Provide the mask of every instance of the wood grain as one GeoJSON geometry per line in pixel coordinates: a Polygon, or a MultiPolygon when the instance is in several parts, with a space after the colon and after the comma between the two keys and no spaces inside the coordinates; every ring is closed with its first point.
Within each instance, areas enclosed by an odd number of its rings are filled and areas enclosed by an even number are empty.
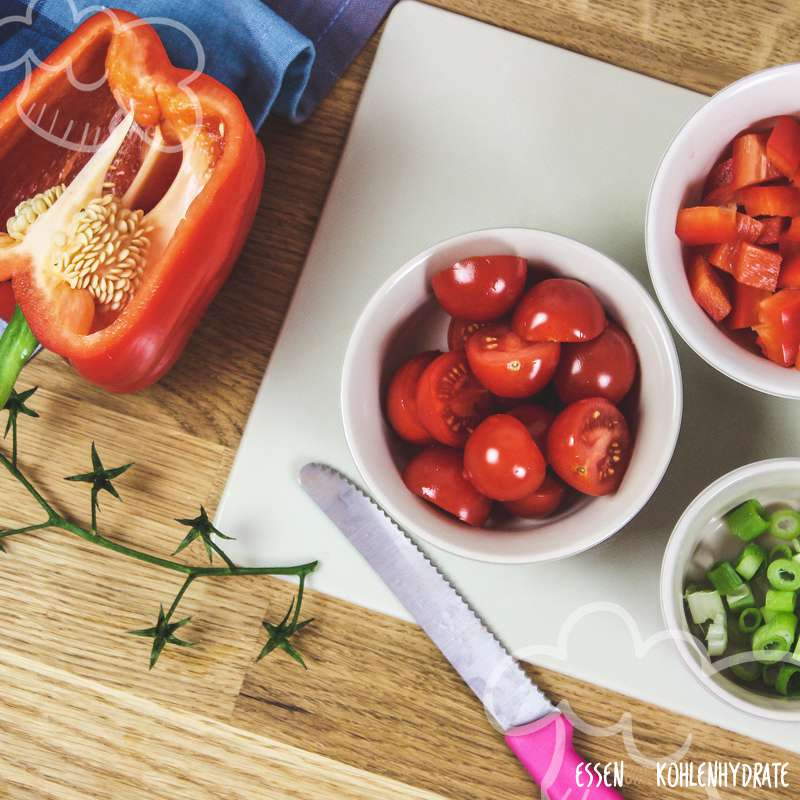
{"type": "MultiPolygon", "coordinates": [[[[472,698],[418,628],[312,593],[307,612],[318,619],[302,636],[311,667],[307,674],[279,653],[256,665],[263,616],[278,619],[290,599],[289,586],[271,579],[202,580],[193,586],[184,607],[194,618],[186,633],[198,646],[166,654],[154,673],[146,671],[147,643],[124,632],[150,624],[177,587],[176,576],[129,562],[53,531],[13,541],[0,561],[0,680],[5,688],[0,706],[0,797],[17,798],[330,798],[506,798],[531,796],[531,788],[472,698]]],[[[309,122],[299,128],[271,119],[262,135],[268,156],[266,185],[256,222],[239,264],[174,370],[159,385],[136,396],[109,395],[84,384],[58,358],[44,353],[26,370],[24,384],[42,386],[35,404],[43,419],[23,421],[24,463],[64,512],[85,519],[88,503],[80,488],[60,479],[88,466],[89,442],[95,439],[107,463],[138,462],[120,484],[124,503],[106,502],[100,524],[120,539],[166,555],[183,536],[172,518],[193,514],[200,502],[214,509],[305,257],[379,38],[378,32],[309,122]]],[[[754,69],[800,58],[799,18],[795,2],[593,0],[432,0],[441,6],[687,87],[709,92],[754,69]]],[[[765,793],[720,792],[721,798],[795,798],[800,781],[799,758],[551,672],[537,671],[536,680],[556,698],[566,698],[582,719],[607,726],[629,711],[639,747],[651,758],[675,749],[691,734],[690,759],[789,759],[794,789],[765,793]]],[[[627,798],[700,797],[700,792],[655,790],[653,770],[626,759],[627,798]]],[[[0,525],[23,524],[36,512],[4,476],[0,476],[0,525]]],[[[613,759],[624,750],[619,736],[583,738],[580,743],[595,760],[613,759]]]]}

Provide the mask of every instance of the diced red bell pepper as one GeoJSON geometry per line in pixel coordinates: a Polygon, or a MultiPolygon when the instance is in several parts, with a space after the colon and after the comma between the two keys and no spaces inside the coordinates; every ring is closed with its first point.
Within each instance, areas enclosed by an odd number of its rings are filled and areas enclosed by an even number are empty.
{"type": "MultiPolygon", "coordinates": [[[[78,130],[114,133],[114,120],[131,110],[140,129],[157,129],[165,141],[183,151],[177,177],[169,174],[168,187],[145,220],[152,220],[151,244],[142,281],[131,301],[110,319],[98,300],[85,288],[74,288],[24,242],[0,249],[12,271],[14,294],[34,335],[44,346],[66,359],[88,380],[111,391],[134,391],[151,385],[170,369],[232,269],[257,210],[263,184],[264,152],[240,101],[230,90],[207,75],[192,73],[172,65],[155,29],[129,12],[104,9],[87,20],[0,103],[0,220],[8,217],[18,202],[62,181],[72,188],[83,154],[48,141],[29,125],[22,106],[53,119],[61,112],[60,127],[66,114],[78,130]],[[80,87],[70,73],[74,69],[82,82],[80,87]]],[[[162,171],[156,158],[155,177],[162,171]]]]}
{"type": "Polygon", "coordinates": [[[704,185],[703,198],[703,205],[723,205],[733,200],[735,189],[733,182],[733,159],[729,158],[719,162],[711,169],[704,185]]]}
{"type": "Polygon", "coordinates": [[[760,235],[755,242],[760,245],[774,245],[778,243],[785,226],[785,218],[777,216],[763,218],[759,221],[762,225],[762,230],[760,235]]]}
{"type": "Polygon", "coordinates": [[[704,256],[698,254],[692,257],[687,273],[691,292],[696,302],[714,321],[719,322],[725,318],[732,310],[728,289],[724,281],[724,276],[715,270],[710,265],[704,256]]]}
{"type": "Polygon", "coordinates": [[[778,283],[778,288],[796,288],[800,289],[800,253],[791,257],[783,263],[779,276],[778,283]]]}
{"type": "Polygon", "coordinates": [[[800,216],[791,220],[789,227],[781,234],[779,241],[779,249],[784,259],[800,253],[800,216]]]}
{"type": "Polygon", "coordinates": [[[767,140],[766,149],[767,156],[771,164],[784,175],[792,178],[800,167],[800,123],[792,116],[783,116],[778,119],[767,140]]]}
{"type": "Polygon", "coordinates": [[[764,226],[762,222],[746,214],[737,213],[737,229],[738,237],[745,241],[756,243],[764,231],[764,226]]]}
{"type": "Polygon", "coordinates": [[[737,244],[728,242],[719,244],[713,247],[708,256],[708,260],[710,264],[732,275],[734,271],[735,262],[736,260],[737,244]]]}
{"type": "Polygon", "coordinates": [[[749,133],[738,137],[733,143],[733,161],[732,166],[733,182],[733,188],[739,189],[779,177],[781,175],[768,159],[766,148],[767,134],[749,133]]]}
{"type": "Polygon", "coordinates": [[[800,216],[800,190],[791,186],[752,186],[742,189],[738,192],[739,202],[744,205],[747,214],[754,216],[772,216],[791,217],[800,216]]]}
{"type": "Polygon", "coordinates": [[[771,293],[766,290],[756,288],[736,282],[733,288],[733,310],[725,322],[731,330],[737,330],[751,327],[757,324],[759,319],[758,313],[761,301],[769,297],[771,293]]]}
{"type": "Polygon", "coordinates": [[[786,288],[762,301],[759,307],[759,315],[758,324],[753,327],[758,336],[757,341],[765,356],[776,363],[789,368],[796,364],[800,347],[800,289],[786,288]]]}
{"type": "Polygon", "coordinates": [[[681,241],[688,245],[701,245],[735,241],[738,236],[738,222],[736,209],[732,207],[708,206],[697,206],[681,209],[678,213],[676,224],[676,234],[681,241]]]}
{"type": "Polygon", "coordinates": [[[780,254],[747,242],[740,242],[737,247],[733,275],[736,281],[753,287],[767,290],[771,292],[776,290],[782,260],[780,254]]]}

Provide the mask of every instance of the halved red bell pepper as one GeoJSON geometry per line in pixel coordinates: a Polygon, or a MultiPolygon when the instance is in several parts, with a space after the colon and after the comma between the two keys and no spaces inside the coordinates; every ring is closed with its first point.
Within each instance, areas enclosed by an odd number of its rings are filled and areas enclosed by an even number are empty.
{"type": "Polygon", "coordinates": [[[759,307],[759,321],[754,327],[758,337],[757,341],[764,354],[772,361],[786,367],[795,366],[800,348],[800,289],[786,288],[762,301],[759,307]]]}
{"type": "Polygon", "coordinates": [[[778,118],[767,140],[766,147],[766,154],[771,164],[786,177],[793,177],[800,166],[800,123],[792,116],[783,116],[778,118]]]}
{"type": "Polygon", "coordinates": [[[800,216],[800,190],[791,186],[752,186],[742,189],[738,192],[739,202],[744,205],[747,214],[754,216],[770,216],[791,217],[800,216]]]}
{"type": "Polygon", "coordinates": [[[736,281],[756,288],[772,291],[776,289],[782,261],[780,254],[747,242],[742,241],[737,246],[733,271],[733,275],[736,281]]]}
{"type": "Polygon", "coordinates": [[[10,320],[16,306],[16,302],[10,280],[0,284],[0,319],[7,321],[10,320]]]}
{"type": "Polygon", "coordinates": [[[687,271],[687,275],[691,292],[695,300],[701,307],[714,321],[719,322],[729,314],[732,308],[728,289],[724,281],[724,276],[716,271],[700,253],[692,258],[687,271]]]}
{"type": "Polygon", "coordinates": [[[79,27],[30,77],[0,103],[0,220],[13,216],[17,204],[63,181],[73,195],[101,161],[99,151],[94,155],[52,141],[38,133],[19,110],[47,107],[48,115],[60,112],[60,125],[72,120],[75,130],[102,131],[99,141],[113,156],[107,173],[124,203],[130,195],[152,229],[140,284],[124,307],[113,308],[113,295],[98,300],[98,289],[71,286],[38,255],[49,233],[48,222],[60,207],[58,201],[34,224],[21,243],[0,241],[0,279],[11,272],[16,298],[33,332],[45,347],[64,357],[88,380],[112,391],[134,391],[154,383],[175,363],[197,323],[227,277],[243,245],[261,195],[265,156],[239,99],[213,78],[173,67],[154,29],[127,12],[103,10],[79,27]],[[78,89],[68,78],[68,67],[84,82],[106,75],[92,90],[78,89]],[[133,121],[157,145],[148,147],[136,136],[133,121]],[[116,153],[109,148],[125,134],[116,153]]]}
{"type": "Polygon", "coordinates": [[[759,310],[761,302],[772,294],[769,291],[752,287],[735,281],[733,289],[732,311],[726,320],[727,326],[732,330],[749,328],[757,324],[759,319],[759,310]]]}

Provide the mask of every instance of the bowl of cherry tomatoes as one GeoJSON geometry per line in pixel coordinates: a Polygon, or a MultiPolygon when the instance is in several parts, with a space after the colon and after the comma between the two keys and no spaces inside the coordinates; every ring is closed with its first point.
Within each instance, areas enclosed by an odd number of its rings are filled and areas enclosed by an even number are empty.
{"type": "Polygon", "coordinates": [[[384,283],[365,307],[351,335],[343,367],[342,405],[345,436],[357,467],[372,495],[405,529],[432,544],[465,557],[497,563],[531,563],[567,557],[604,541],[627,523],[651,497],[670,462],[680,427],[683,399],[680,368],[670,332],[654,301],[630,273],[602,254],[572,239],[543,231],[509,228],[474,232],[441,242],[410,260],[384,283]]]}
{"type": "Polygon", "coordinates": [[[654,178],[648,204],[646,228],[647,259],[655,290],[668,318],[685,341],[704,360],[730,378],[759,391],[786,398],[800,398],[800,142],[800,103],[796,98],[800,64],[790,64],[755,73],[736,82],[714,95],[679,131],[665,153],[654,178]]]}

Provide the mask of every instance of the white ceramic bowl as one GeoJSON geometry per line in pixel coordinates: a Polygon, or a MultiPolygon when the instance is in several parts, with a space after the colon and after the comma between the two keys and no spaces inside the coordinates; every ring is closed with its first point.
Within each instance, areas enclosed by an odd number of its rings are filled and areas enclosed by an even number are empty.
{"type": "Polygon", "coordinates": [[[413,258],[386,281],[365,307],[352,333],[343,368],[342,399],[344,430],[353,458],[371,494],[406,530],[441,548],[473,559],[501,563],[531,563],[561,558],[586,550],[613,535],[643,507],[658,485],[670,461],[679,432],[682,409],[682,387],[679,363],[669,330],[655,303],[631,274],[604,255],[566,237],[535,230],[506,228],[474,232],[445,241],[413,258]],[[382,405],[386,385],[396,367],[420,350],[446,349],[446,331],[449,318],[437,305],[429,285],[432,275],[461,258],[494,254],[515,254],[559,274],[579,279],[592,287],[610,313],[629,332],[639,354],[641,376],[638,404],[634,403],[635,444],[629,469],[616,495],[580,501],[552,519],[537,521],[516,519],[493,529],[470,529],[412,494],[403,484],[400,469],[408,452],[385,423],[382,405]]]}
{"type": "Polygon", "coordinates": [[[655,175],[648,204],[646,226],[646,250],[651,277],[659,299],[669,319],[686,343],[704,360],[727,376],[745,385],[769,394],[789,398],[800,398],[800,370],[784,368],[738,345],[714,324],[692,298],[686,277],[681,243],[674,232],[677,213],[681,207],[698,203],[706,175],[730,141],[742,130],[775,116],[800,111],[800,64],[791,64],[765,70],[743,78],[714,95],[678,132],[666,152],[655,175]]]}
{"type": "Polygon", "coordinates": [[[675,633],[674,639],[683,659],[693,674],[711,691],[736,707],[759,716],[786,721],[800,721],[800,701],[770,696],[746,688],[734,682],[713,667],[704,646],[691,634],[683,602],[683,593],[687,583],[698,583],[705,580],[705,573],[716,561],[734,559],[744,544],[730,534],[722,518],[728,511],[748,499],[755,497],[768,507],[772,504],[789,505],[800,509],[800,458],[782,458],[755,462],[739,468],[725,475],[706,488],[687,508],[676,525],[666,548],[662,566],[660,588],[662,612],[668,630],[675,633]]]}

